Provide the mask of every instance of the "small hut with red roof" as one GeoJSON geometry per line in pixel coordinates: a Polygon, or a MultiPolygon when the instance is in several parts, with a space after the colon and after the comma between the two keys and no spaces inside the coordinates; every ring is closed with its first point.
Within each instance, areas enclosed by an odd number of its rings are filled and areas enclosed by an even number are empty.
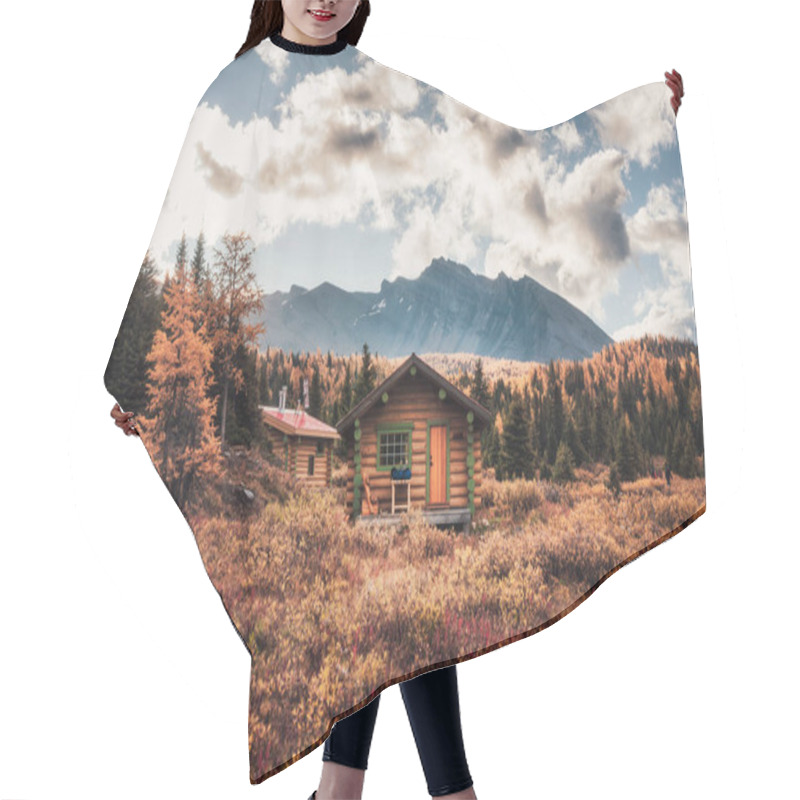
{"type": "Polygon", "coordinates": [[[303,405],[299,405],[294,409],[260,405],[267,431],[267,435],[272,444],[273,452],[279,456],[285,469],[308,485],[330,486],[332,475],[332,451],[334,442],[341,438],[337,430],[307,412],[303,405]]]}

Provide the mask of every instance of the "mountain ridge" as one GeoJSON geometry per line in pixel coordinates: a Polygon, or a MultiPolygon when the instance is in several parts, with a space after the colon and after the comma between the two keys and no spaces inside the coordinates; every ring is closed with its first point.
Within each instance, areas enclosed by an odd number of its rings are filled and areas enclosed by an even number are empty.
{"type": "Polygon", "coordinates": [[[494,278],[472,272],[467,266],[441,257],[434,259],[415,279],[400,276],[390,281],[384,277],[377,292],[347,291],[327,280],[310,289],[292,283],[288,293],[279,290],[262,296],[262,308],[256,319],[266,327],[258,345],[297,351],[331,350],[341,356],[361,351],[365,341],[372,351],[388,357],[408,356],[411,352],[468,352],[477,355],[545,363],[552,359],[582,359],[615,341],[578,308],[528,275],[514,280],[503,271],[494,278]]]}

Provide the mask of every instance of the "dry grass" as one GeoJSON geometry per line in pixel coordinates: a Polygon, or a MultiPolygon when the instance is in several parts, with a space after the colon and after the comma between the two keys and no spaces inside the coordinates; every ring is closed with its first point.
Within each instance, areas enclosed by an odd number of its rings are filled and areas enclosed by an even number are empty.
{"type": "Polygon", "coordinates": [[[618,500],[603,484],[608,469],[579,470],[579,480],[567,485],[520,480],[499,483],[487,474],[483,487],[486,506],[478,512],[470,535],[428,526],[417,511],[406,514],[402,527],[356,527],[346,519],[339,487],[308,491],[276,470],[268,475],[274,493],[286,501],[267,503],[257,516],[236,523],[221,514],[192,521],[205,566],[253,655],[250,714],[251,775],[254,781],[298,759],[326,736],[331,718],[370,698],[381,687],[418,669],[467,656],[538,627],[566,609],[624,561],[695,514],[705,502],[705,479],[674,479],[670,489],[659,479],[646,478],[623,485],[618,500]]]}

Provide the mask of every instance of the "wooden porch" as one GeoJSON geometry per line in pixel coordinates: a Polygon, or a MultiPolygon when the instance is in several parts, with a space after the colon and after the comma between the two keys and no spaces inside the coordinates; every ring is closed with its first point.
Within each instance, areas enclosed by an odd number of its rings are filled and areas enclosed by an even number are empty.
{"type": "MultiPolygon", "coordinates": [[[[432,525],[461,525],[464,532],[468,532],[471,520],[471,513],[469,507],[446,507],[444,508],[430,508],[412,511],[411,513],[419,513],[426,522],[432,525]]],[[[405,513],[398,513],[360,514],[356,519],[355,526],[394,525],[399,525],[405,513]]]]}

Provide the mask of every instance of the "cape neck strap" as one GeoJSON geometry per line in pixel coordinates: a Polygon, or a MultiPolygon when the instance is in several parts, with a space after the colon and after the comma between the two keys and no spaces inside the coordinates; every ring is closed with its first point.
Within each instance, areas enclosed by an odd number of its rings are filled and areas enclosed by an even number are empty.
{"type": "Polygon", "coordinates": [[[270,37],[271,42],[277,46],[287,51],[308,54],[317,54],[322,55],[333,54],[343,51],[347,46],[347,41],[343,38],[337,38],[337,40],[331,43],[320,45],[315,45],[301,44],[288,39],[279,32],[274,32],[270,37]]]}

